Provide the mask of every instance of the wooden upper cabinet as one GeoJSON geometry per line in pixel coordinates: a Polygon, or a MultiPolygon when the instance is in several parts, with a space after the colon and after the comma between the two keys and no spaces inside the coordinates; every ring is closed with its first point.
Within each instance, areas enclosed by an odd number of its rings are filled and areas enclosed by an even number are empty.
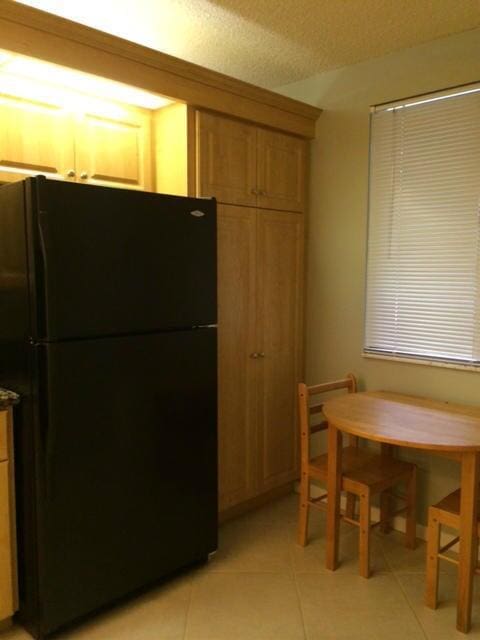
{"type": "Polygon", "coordinates": [[[72,119],[66,111],[58,106],[41,103],[35,101],[4,96],[0,96],[0,181],[13,181],[41,173],[57,179],[67,179],[67,172],[74,169],[74,140],[72,119]]]}
{"type": "Polygon", "coordinates": [[[257,201],[256,190],[256,127],[233,119],[199,111],[197,115],[197,192],[198,196],[216,197],[219,202],[225,203],[255,206],[257,201]]]}
{"type": "Polygon", "coordinates": [[[256,378],[258,371],[257,362],[249,356],[255,351],[256,335],[255,291],[256,285],[256,210],[242,207],[219,205],[217,218],[218,240],[218,405],[219,495],[219,507],[221,511],[252,497],[256,489],[257,464],[255,423],[256,409],[255,395],[257,383],[256,378]]]}
{"type": "Polygon", "coordinates": [[[76,129],[76,158],[77,180],[91,184],[146,190],[152,189],[152,176],[150,138],[150,118],[133,109],[127,111],[118,119],[87,113],[79,118],[76,129]]]}
{"type": "Polygon", "coordinates": [[[303,139],[269,130],[257,128],[257,171],[258,193],[257,207],[294,211],[303,211],[305,207],[306,143],[303,139]]]}
{"type": "Polygon", "coordinates": [[[50,178],[95,184],[150,190],[152,185],[151,117],[149,113],[139,109],[110,104],[103,107],[116,116],[93,113],[74,114],[61,107],[13,97],[0,96],[0,182],[13,181],[34,175],[43,174],[50,178]]]}
{"type": "Polygon", "coordinates": [[[263,368],[258,391],[258,412],[260,422],[258,428],[258,449],[260,461],[259,478],[259,487],[265,491],[290,481],[297,475],[298,461],[298,441],[296,413],[296,386],[302,378],[303,328],[304,229],[303,216],[297,213],[259,211],[257,241],[258,271],[257,308],[261,358],[259,362],[263,368]]]}
{"type": "Polygon", "coordinates": [[[219,202],[289,211],[303,211],[305,204],[306,141],[300,138],[258,127],[230,118],[214,114],[197,111],[197,194],[201,196],[215,196],[219,202]]]}

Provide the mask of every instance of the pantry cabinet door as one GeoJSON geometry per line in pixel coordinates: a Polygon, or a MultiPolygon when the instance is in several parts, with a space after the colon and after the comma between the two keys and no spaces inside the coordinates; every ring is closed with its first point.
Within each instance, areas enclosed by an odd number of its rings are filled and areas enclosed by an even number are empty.
{"type": "Polygon", "coordinates": [[[255,233],[256,213],[254,209],[220,205],[218,209],[217,225],[218,231],[218,376],[219,420],[218,426],[219,448],[219,509],[223,511],[254,496],[257,471],[256,428],[256,402],[255,398],[258,372],[258,361],[250,356],[254,353],[256,336],[255,291],[256,266],[255,233]]]}
{"type": "Polygon", "coordinates": [[[258,390],[258,406],[259,424],[258,429],[259,483],[261,490],[265,491],[289,482],[297,476],[298,464],[298,444],[296,398],[297,383],[301,381],[303,366],[303,285],[304,229],[302,214],[263,211],[258,213],[258,285],[257,289],[258,323],[260,336],[262,373],[258,390]]]}
{"type": "Polygon", "coordinates": [[[305,207],[306,141],[296,137],[281,133],[259,128],[257,141],[258,157],[258,194],[257,207],[291,211],[303,211],[305,207]]]}
{"type": "Polygon", "coordinates": [[[152,159],[150,133],[151,126],[150,117],[139,110],[120,108],[117,116],[94,113],[86,113],[78,118],[76,132],[76,153],[77,181],[98,185],[146,190],[152,190],[152,159]]]}
{"type": "Polygon", "coordinates": [[[256,175],[256,127],[247,124],[233,119],[227,118],[204,112],[197,112],[197,195],[207,197],[215,197],[218,202],[251,206],[255,206],[257,200],[256,175]]]}
{"type": "Polygon", "coordinates": [[[73,121],[70,115],[61,107],[40,102],[0,95],[0,182],[9,182],[40,174],[43,174],[50,178],[74,180],[74,144],[73,121]],[[72,175],[67,175],[70,170],[72,175]]]}

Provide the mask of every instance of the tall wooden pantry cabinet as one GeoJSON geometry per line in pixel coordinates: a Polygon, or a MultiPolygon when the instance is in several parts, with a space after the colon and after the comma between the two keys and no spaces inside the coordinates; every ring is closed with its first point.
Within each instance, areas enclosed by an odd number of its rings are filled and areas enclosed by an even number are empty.
{"type": "Polygon", "coordinates": [[[298,461],[295,384],[302,378],[304,247],[304,223],[306,144],[303,139],[212,113],[199,111],[197,115],[197,195],[214,196],[218,199],[219,393],[219,495],[220,511],[225,512],[283,487],[296,477],[298,461]]]}

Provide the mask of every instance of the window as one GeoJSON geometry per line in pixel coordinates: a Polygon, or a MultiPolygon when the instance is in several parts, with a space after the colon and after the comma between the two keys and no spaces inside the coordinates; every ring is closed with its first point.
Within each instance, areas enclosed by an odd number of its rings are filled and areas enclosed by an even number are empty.
{"type": "Polygon", "coordinates": [[[480,86],[374,108],[371,117],[368,250],[367,269],[365,353],[480,365],[480,86]]]}

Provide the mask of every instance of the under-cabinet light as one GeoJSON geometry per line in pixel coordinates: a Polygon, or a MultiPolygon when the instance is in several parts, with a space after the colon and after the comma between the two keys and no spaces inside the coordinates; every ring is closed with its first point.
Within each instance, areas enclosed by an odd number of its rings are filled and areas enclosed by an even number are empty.
{"type": "Polygon", "coordinates": [[[2,72],[0,67],[0,101],[2,100],[2,96],[20,98],[27,100],[33,100],[38,103],[36,108],[40,109],[42,105],[54,105],[72,112],[85,113],[94,113],[100,116],[121,120],[126,117],[125,109],[120,104],[103,100],[89,95],[79,93],[33,80],[2,72]]]}
{"type": "Polygon", "coordinates": [[[39,83],[43,82],[49,85],[53,91],[64,90],[65,89],[90,95],[96,98],[129,104],[149,109],[157,109],[170,103],[168,99],[138,88],[114,81],[32,58],[16,55],[11,55],[7,52],[0,51],[0,62],[2,70],[15,77],[22,78],[39,83]]]}

